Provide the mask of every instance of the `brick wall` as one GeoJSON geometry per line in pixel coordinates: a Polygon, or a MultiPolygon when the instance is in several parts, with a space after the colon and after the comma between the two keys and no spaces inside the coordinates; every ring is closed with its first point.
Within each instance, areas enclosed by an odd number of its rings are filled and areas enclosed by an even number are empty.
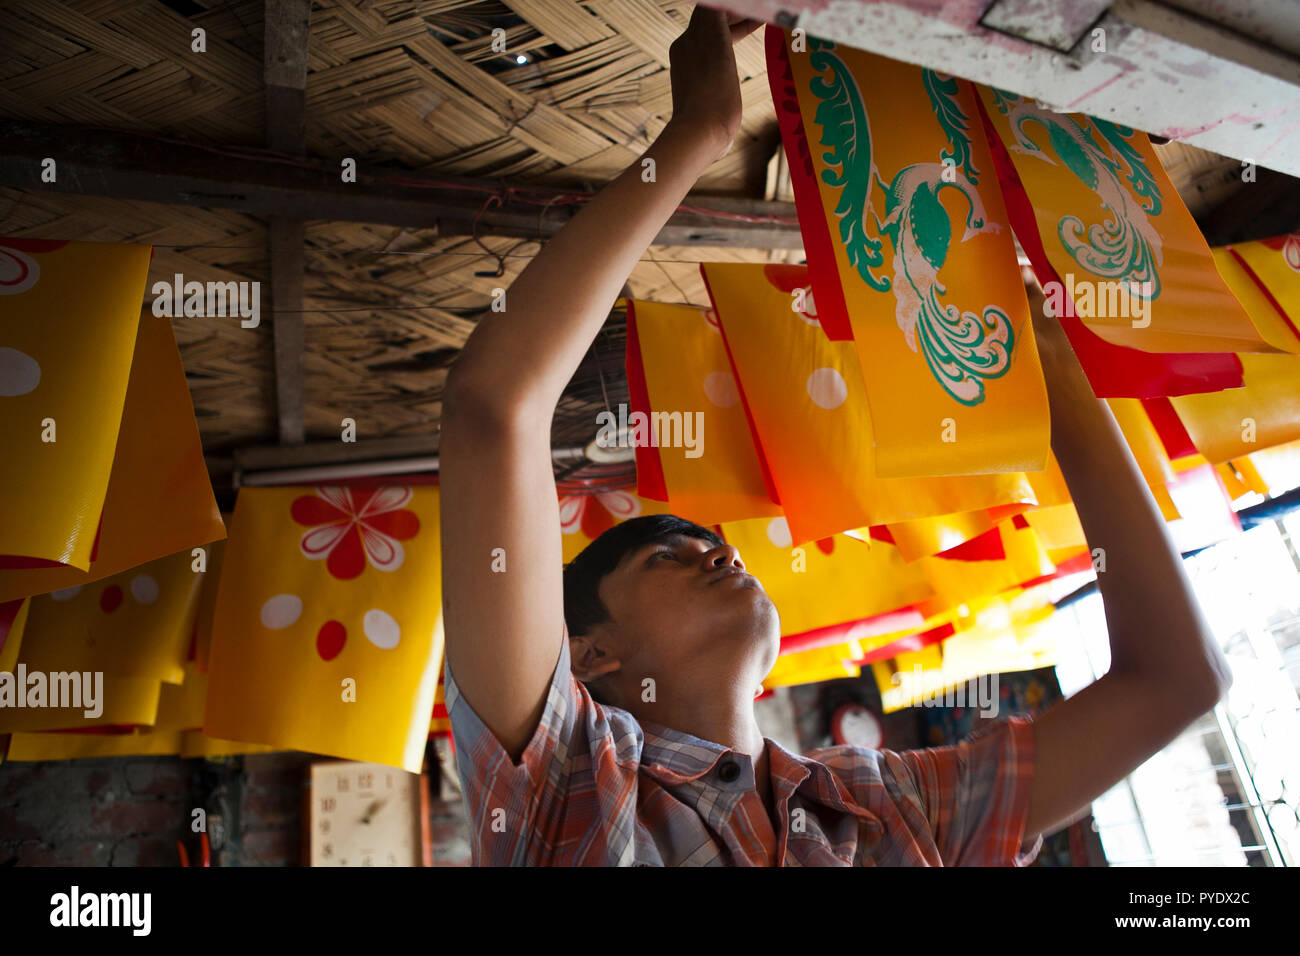
{"type": "MultiPolygon", "coordinates": [[[[205,809],[214,866],[298,866],[301,859],[301,785],[305,768],[317,757],[298,752],[206,760],[166,757],[114,758],[0,765],[0,865],[179,866],[177,839],[185,843],[193,866],[200,861],[199,837],[190,828],[194,808],[205,809]]],[[[464,813],[458,792],[446,792],[435,772],[431,779],[431,830],[436,865],[468,865],[470,861],[464,813]]]]}
{"type": "Polygon", "coordinates": [[[0,865],[177,865],[176,842],[189,816],[194,761],[160,758],[132,758],[43,763],[13,763],[0,766],[0,865]]]}

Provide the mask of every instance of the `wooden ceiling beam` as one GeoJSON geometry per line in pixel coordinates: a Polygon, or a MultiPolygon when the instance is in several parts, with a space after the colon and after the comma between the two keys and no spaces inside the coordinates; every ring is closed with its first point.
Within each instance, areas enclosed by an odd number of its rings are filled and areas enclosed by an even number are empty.
{"type": "MultiPolygon", "coordinates": [[[[304,219],[270,215],[268,234],[277,415],[280,443],[295,445],[305,442],[303,360],[304,348],[303,296],[306,240],[304,219]]],[[[305,89],[310,28],[311,0],[265,0],[264,62],[266,87],[266,143],[273,152],[302,157],[306,143],[305,89]]]]}
{"type": "MultiPolygon", "coordinates": [[[[363,162],[355,183],[342,183],[338,164],[203,145],[131,132],[43,124],[15,119],[0,119],[0,184],[39,193],[49,191],[233,210],[269,217],[374,223],[435,230],[446,236],[472,236],[478,216],[477,235],[543,239],[555,234],[573,215],[574,207],[557,202],[577,190],[437,174],[418,176],[368,175],[363,162]],[[57,182],[41,182],[41,160],[52,156],[59,162],[57,182]],[[501,205],[484,206],[491,195],[502,197],[501,205]]],[[[684,205],[709,212],[677,211],[656,238],[655,244],[763,249],[801,249],[803,245],[792,203],[744,199],[690,196],[684,205]]]]}

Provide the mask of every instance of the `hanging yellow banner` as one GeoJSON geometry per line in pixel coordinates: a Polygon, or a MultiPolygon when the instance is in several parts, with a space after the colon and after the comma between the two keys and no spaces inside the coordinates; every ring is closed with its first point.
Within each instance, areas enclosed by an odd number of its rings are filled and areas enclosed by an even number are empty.
{"type": "Polygon", "coordinates": [[[1010,520],[999,525],[993,534],[1000,536],[1004,558],[983,560],[965,560],[936,556],[921,558],[915,563],[925,574],[936,596],[932,605],[926,606],[927,615],[994,596],[1019,587],[1025,582],[1054,572],[1056,568],[1036,532],[1030,527],[1019,528],[1010,520]]]}
{"type": "Polygon", "coordinates": [[[140,317],[131,372],[106,495],[98,551],[88,572],[72,567],[0,570],[0,601],[81,586],[225,536],[225,532],[211,487],[185,374],[169,319],[146,314],[140,317]]]}
{"type": "Polygon", "coordinates": [[[208,665],[208,701],[203,730],[209,736],[379,763],[420,772],[443,651],[438,495],[437,485],[386,485],[382,486],[244,488],[239,495],[222,565],[208,665]]]}
{"type": "Polygon", "coordinates": [[[1300,439],[1300,356],[1241,354],[1244,387],[1219,392],[1175,397],[1171,401],[1195,447],[1210,462],[1219,463],[1270,447],[1300,439]]]}
{"type": "Polygon", "coordinates": [[[1293,308],[1300,307],[1300,293],[1293,292],[1288,296],[1290,286],[1300,285],[1300,271],[1287,276],[1289,271],[1280,253],[1261,243],[1246,243],[1233,247],[1219,247],[1212,249],[1214,260],[1224,282],[1246,312],[1262,338],[1277,350],[1292,353],[1300,353],[1300,336],[1290,315],[1281,304],[1281,300],[1288,298],[1296,302],[1293,308]],[[1267,286],[1251,264],[1252,262],[1273,281],[1273,287],[1267,286]]]}
{"type": "MultiPolygon", "coordinates": [[[[204,549],[205,569],[202,573],[194,631],[194,644],[195,666],[199,673],[207,674],[212,634],[212,622],[214,616],[226,541],[220,540],[209,543],[204,549]]],[[[231,515],[222,515],[223,522],[228,524],[231,515]]]]}
{"type": "MultiPolygon", "coordinates": [[[[644,443],[653,440],[662,466],[670,512],[688,520],[708,524],[781,514],[781,507],[771,500],[715,315],[709,309],[638,301],[629,304],[639,345],[651,412],[641,431],[630,436],[644,443]]],[[[612,414],[609,431],[616,434],[619,418],[612,414]]]]}
{"type": "Polygon", "coordinates": [[[1028,479],[1020,472],[959,477],[875,478],[873,420],[853,341],[830,341],[816,322],[791,307],[795,299],[781,288],[791,281],[787,266],[777,273],[762,265],[710,263],[701,266],[719,317],[741,391],[785,513],[793,544],[801,544],[853,528],[1036,501],[1028,479]]]}
{"type": "Polygon", "coordinates": [[[191,668],[184,676],[183,682],[163,686],[160,692],[156,720],[153,727],[126,734],[80,733],[15,733],[10,746],[10,759],[17,761],[56,760],[96,757],[179,754],[185,730],[200,725],[206,693],[206,681],[191,668]]]}
{"type": "Polygon", "coordinates": [[[93,583],[31,598],[30,614],[24,638],[23,658],[29,669],[99,671],[119,677],[145,677],[173,685],[183,681],[202,577],[193,571],[190,552],[184,551],[93,583]]]}
{"type": "Polygon", "coordinates": [[[1161,165],[1145,133],[1080,114],[1057,114],[1026,97],[979,85],[984,110],[1010,156],[1032,205],[1043,247],[1061,282],[1043,292],[1054,315],[1063,315],[1067,298],[1086,327],[1111,344],[1153,352],[1271,352],[1275,348],[1261,335],[1222,280],[1206,242],[1161,165]]]}
{"type": "MultiPolygon", "coordinates": [[[[1012,235],[969,83],[935,72],[808,36],[806,52],[787,51],[835,265],[866,385],[875,445],[876,477],[963,475],[1044,470],[1049,443],[1047,398],[1012,235]]],[[[813,290],[829,270],[813,269],[813,290]]]]}
{"type": "Polygon", "coordinates": [[[795,548],[784,518],[729,522],[722,526],[724,539],[738,550],[747,570],[758,579],[779,611],[782,636],[858,620],[911,605],[933,595],[922,570],[907,564],[894,546],[876,541],[865,543],[840,534],[795,548]]]}
{"type": "MultiPolygon", "coordinates": [[[[1181,516],[1168,491],[1168,484],[1175,479],[1175,472],[1157,432],[1140,400],[1128,398],[1113,398],[1106,401],[1165,520],[1170,521],[1178,520],[1181,516]]],[[[1210,393],[1216,397],[1224,393],[1210,393]]]]}
{"type": "Polygon", "coordinates": [[[30,671],[20,658],[9,677],[0,673],[0,733],[70,730],[109,726],[151,726],[156,719],[162,686],[168,686],[150,678],[120,677],[92,672],[66,671],[30,671]]]}
{"type": "Polygon", "coordinates": [[[0,469],[0,499],[11,504],[0,527],[0,558],[22,557],[88,571],[113,466],[150,258],[149,246],[0,238],[0,394],[5,402],[0,422],[0,445],[10,466],[0,469]]]}
{"type": "MultiPolygon", "coordinates": [[[[929,700],[941,704],[957,698],[941,696],[983,675],[997,674],[1055,666],[1060,639],[1056,629],[1045,627],[1054,610],[1041,589],[1033,589],[1003,602],[988,605],[978,613],[976,623],[946,640],[872,665],[885,714],[929,700]]],[[[992,717],[1000,703],[993,693],[997,685],[988,682],[976,685],[974,701],[969,695],[971,688],[966,687],[965,706],[988,711],[992,717]]]]}
{"type": "Polygon", "coordinates": [[[596,494],[572,494],[559,496],[559,508],[562,537],[562,560],[567,563],[575,558],[584,548],[612,526],[628,519],[644,515],[674,513],[668,503],[645,498],[627,490],[616,489],[596,494]]]}

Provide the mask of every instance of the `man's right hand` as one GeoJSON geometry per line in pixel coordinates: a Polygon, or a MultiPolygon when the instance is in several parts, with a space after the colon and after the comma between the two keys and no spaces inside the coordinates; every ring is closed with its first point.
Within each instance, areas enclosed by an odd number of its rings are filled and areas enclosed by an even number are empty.
{"type": "Polygon", "coordinates": [[[686,30],[674,41],[669,50],[673,108],[672,124],[689,128],[700,135],[717,140],[719,157],[727,153],[739,130],[742,117],[742,102],[733,45],[762,25],[760,21],[740,18],[697,4],[686,30]]]}

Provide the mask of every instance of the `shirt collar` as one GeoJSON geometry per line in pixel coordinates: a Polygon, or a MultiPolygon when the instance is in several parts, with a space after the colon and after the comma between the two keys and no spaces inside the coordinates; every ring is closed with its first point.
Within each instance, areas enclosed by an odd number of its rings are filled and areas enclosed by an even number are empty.
{"type": "MultiPolygon", "coordinates": [[[[850,791],[826,765],[814,759],[790,752],[773,739],[765,737],[769,755],[769,768],[775,797],[781,803],[793,793],[805,801],[857,816],[878,835],[884,828],[877,816],[854,800],[850,791]]],[[[680,785],[703,777],[726,755],[734,752],[725,746],[648,721],[639,721],[643,734],[641,768],[666,786],[680,785]]]]}

